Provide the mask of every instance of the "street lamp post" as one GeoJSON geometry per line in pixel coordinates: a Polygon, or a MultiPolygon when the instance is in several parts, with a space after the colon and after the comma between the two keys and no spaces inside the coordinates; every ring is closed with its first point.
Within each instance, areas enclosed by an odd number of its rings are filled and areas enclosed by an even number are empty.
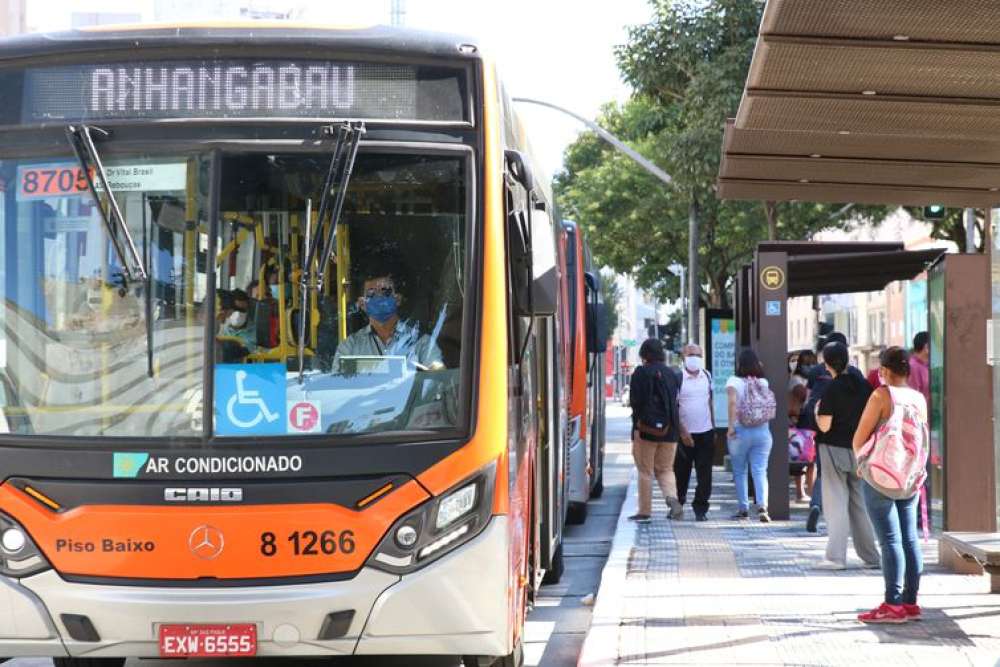
{"type": "Polygon", "coordinates": [[[685,267],[679,263],[673,263],[667,268],[671,273],[680,278],[680,288],[679,293],[682,311],[681,326],[681,341],[682,345],[686,345],[688,341],[687,338],[687,332],[688,328],[687,323],[689,315],[687,311],[686,304],[685,275],[685,267]]]}
{"type": "MultiPolygon", "coordinates": [[[[672,183],[672,177],[612,134],[594,122],[561,106],[545,101],[521,97],[513,97],[513,102],[541,106],[560,112],[573,118],[593,131],[602,139],[624,154],[646,171],[668,186],[672,183]]],[[[699,340],[699,319],[698,308],[699,286],[696,278],[699,274],[697,263],[698,239],[698,230],[700,211],[697,200],[692,200],[689,212],[689,242],[688,275],[692,277],[689,289],[688,308],[685,309],[687,324],[686,328],[693,340],[699,340]]]]}

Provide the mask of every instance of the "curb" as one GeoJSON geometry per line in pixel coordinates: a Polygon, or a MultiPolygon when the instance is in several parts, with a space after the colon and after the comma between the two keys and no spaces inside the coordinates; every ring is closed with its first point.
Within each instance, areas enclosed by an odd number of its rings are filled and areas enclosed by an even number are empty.
{"type": "Polygon", "coordinates": [[[626,518],[637,511],[637,475],[633,467],[619,517],[609,557],[602,571],[600,586],[596,598],[591,621],[577,665],[581,667],[603,667],[617,664],[619,655],[619,630],[622,619],[626,617],[626,589],[628,562],[635,540],[637,528],[635,523],[626,518]]]}

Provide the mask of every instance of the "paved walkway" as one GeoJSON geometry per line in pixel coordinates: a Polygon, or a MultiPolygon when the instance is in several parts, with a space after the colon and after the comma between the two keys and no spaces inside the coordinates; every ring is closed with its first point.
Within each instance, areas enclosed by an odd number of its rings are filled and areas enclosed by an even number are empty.
{"type": "Polygon", "coordinates": [[[736,509],[731,475],[717,468],[709,522],[695,523],[688,507],[683,521],[667,521],[662,498],[657,497],[654,522],[639,527],[625,519],[637,510],[634,472],[620,516],[611,555],[604,571],[591,626],[580,660],[579,666],[688,664],[709,665],[911,665],[1000,667],[1000,595],[989,595],[987,578],[949,574],[937,566],[937,545],[933,539],[924,545],[926,565],[920,599],[925,615],[924,620],[897,626],[866,626],[856,621],[856,614],[881,602],[882,574],[860,569],[860,561],[852,560],[853,569],[834,573],[811,570],[811,566],[822,558],[826,537],[804,532],[805,506],[794,506],[792,521],[767,524],[727,519],[736,509]]]}

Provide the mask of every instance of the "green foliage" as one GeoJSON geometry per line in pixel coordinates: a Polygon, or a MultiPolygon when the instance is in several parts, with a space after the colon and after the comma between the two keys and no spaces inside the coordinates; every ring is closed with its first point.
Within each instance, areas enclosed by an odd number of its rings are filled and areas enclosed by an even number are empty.
{"type": "Polygon", "coordinates": [[[619,316],[618,309],[622,296],[621,291],[615,280],[614,275],[602,275],[600,285],[602,301],[605,307],[608,332],[612,334],[617,329],[619,321],[619,316]]]}
{"type": "MultiPolygon", "coordinates": [[[[967,252],[964,209],[954,208],[946,208],[943,217],[939,219],[930,219],[926,220],[932,227],[931,234],[932,238],[954,242],[957,246],[960,253],[967,252]]],[[[984,252],[984,217],[982,209],[976,209],[976,245],[975,252],[984,252]]],[[[906,207],[906,211],[914,218],[919,219],[923,218],[923,207],[906,207]]]]}
{"type": "MultiPolygon", "coordinates": [[[[677,298],[679,280],[665,269],[673,262],[687,263],[689,208],[696,201],[700,209],[699,279],[706,301],[715,306],[727,305],[732,275],[748,260],[758,241],[768,238],[768,226],[763,202],[720,202],[715,195],[725,119],[736,114],[761,18],[762,3],[745,0],[653,0],[654,20],[630,30],[628,42],[615,52],[623,77],[636,91],[624,105],[606,105],[598,122],[668,172],[675,181],[668,188],[590,133],[581,135],[565,152],[565,170],[556,177],[557,198],[566,216],[585,227],[596,258],[619,272],[633,274],[641,287],[655,291],[663,299],[677,298]]],[[[842,207],[802,203],[779,203],[777,209],[778,239],[805,239],[822,230],[849,224],[842,207]]],[[[851,214],[877,218],[884,216],[882,209],[852,209],[851,214]]]]}

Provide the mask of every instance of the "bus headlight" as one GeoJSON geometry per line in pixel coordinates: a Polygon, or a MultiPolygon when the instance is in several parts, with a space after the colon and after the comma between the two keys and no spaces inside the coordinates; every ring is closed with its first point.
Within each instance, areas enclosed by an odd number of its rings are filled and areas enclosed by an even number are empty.
{"type": "Polygon", "coordinates": [[[417,569],[436,559],[477,535],[486,525],[491,515],[496,475],[495,461],[475,475],[440,496],[429,501],[400,518],[382,540],[368,561],[369,566],[397,574],[403,574],[417,569]]]}
{"type": "Polygon", "coordinates": [[[436,530],[442,530],[470,512],[474,508],[477,495],[477,484],[473,482],[444,497],[439,504],[435,525],[436,530]]]}
{"type": "Polygon", "coordinates": [[[17,578],[29,576],[50,568],[48,562],[23,528],[15,521],[4,514],[0,514],[0,575],[17,578]]]}

